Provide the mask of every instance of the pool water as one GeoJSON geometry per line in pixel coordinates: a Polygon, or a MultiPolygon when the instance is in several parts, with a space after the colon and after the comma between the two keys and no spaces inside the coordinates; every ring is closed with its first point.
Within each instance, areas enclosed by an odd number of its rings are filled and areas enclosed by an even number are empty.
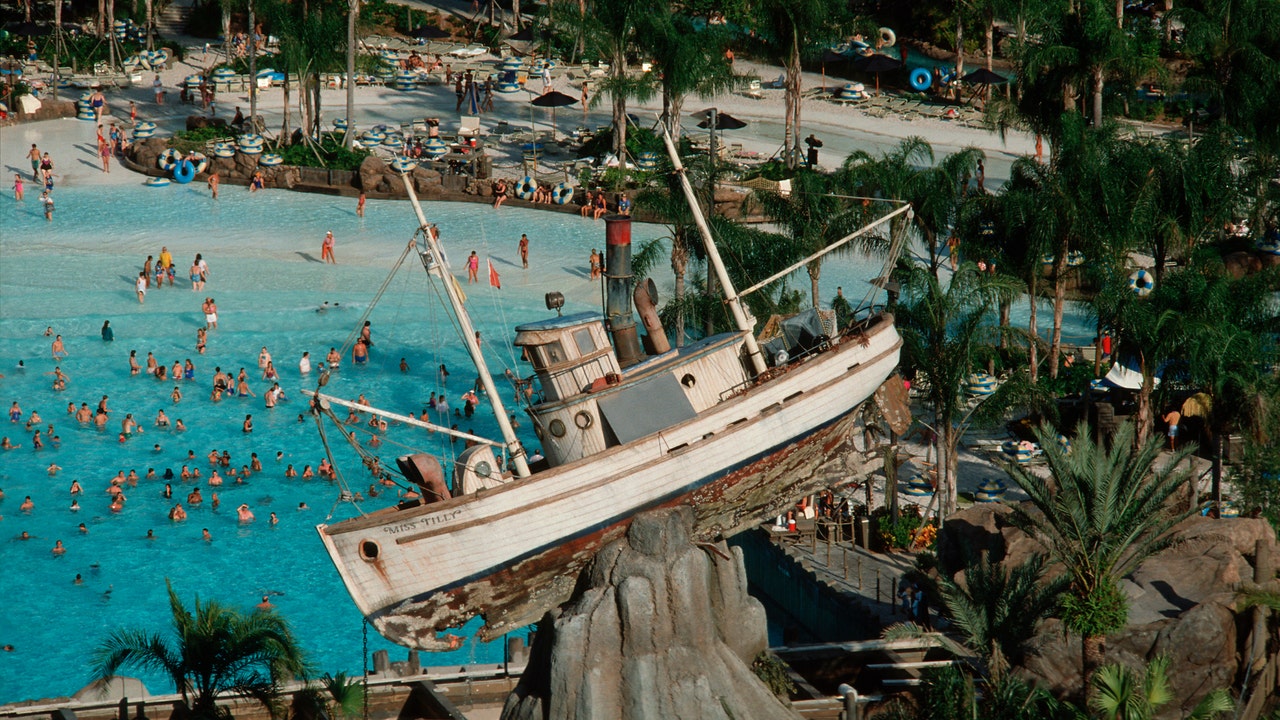
{"type": "MultiPolygon", "coordinates": [[[[299,391],[316,385],[297,370],[304,349],[317,367],[330,347],[342,347],[413,234],[416,223],[406,202],[369,201],[366,218],[357,218],[353,199],[225,187],[216,202],[201,185],[147,188],[140,184],[107,188],[59,187],[54,221],[46,222],[30,193],[26,202],[0,201],[0,402],[38,411],[62,441],[35,452],[23,423],[0,422],[0,433],[22,447],[0,453],[0,546],[5,567],[0,610],[0,643],[15,645],[14,653],[0,653],[0,703],[71,694],[88,683],[92,650],[115,627],[165,632],[169,623],[165,579],[188,605],[195,596],[251,608],[265,593],[292,624],[319,672],[362,671],[362,621],[316,535],[315,526],[390,505],[393,491],[355,506],[338,500],[339,487],[323,480],[285,479],[286,465],[317,467],[325,452],[299,391]],[[116,472],[179,471],[184,463],[203,472],[200,483],[172,481],[173,500],[162,497],[165,480],[144,480],[127,489],[125,510],[111,513],[106,489],[116,472]],[[178,274],[175,286],[151,290],[139,305],[132,284],[147,254],[158,256],[163,244],[172,252],[178,274]],[[228,450],[237,469],[256,451],[264,467],[244,483],[209,487],[207,453],[228,450]],[[172,382],[128,373],[129,350],[143,363],[149,351],[165,366],[190,358],[196,365],[195,379],[172,382]],[[209,400],[214,367],[233,373],[245,367],[256,397],[209,400]],[[264,345],[272,355],[288,400],[269,411],[256,358],[264,345]],[[110,420],[103,431],[81,426],[66,412],[67,403],[95,405],[109,395],[110,420]],[[202,298],[217,299],[220,328],[210,331],[206,354],[194,351],[202,298]],[[70,355],[61,362],[69,387],[54,391],[48,327],[63,337],[70,355]],[[166,512],[198,483],[206,500],[183,523],[170,522],[166,512]],[[210,277],[204,292],[193,292],[185,272],[198,251],[209,261],[210,277]],[[335,233],[337,266],[320,263],[320,243],[326,229],[335,233]],[[132,413],[144,431],[121,444],[118,436],[124,413],[132,413]],[[188,426],[185,432],[153,427],[159,409],[188,426]],[[257,516],[253,523],[238,523],[235,509],[244,502],[257,516]],[[74,514],[68,489],[75,479],[85,488],[74,514]],[[103,320],[111,320],[115,342],[99,339],[103,320]],[[36,504],[29,514],[18,509],[26,495],[36,504]],[[246,414],[253,415],[253,433],[240,430],[246,414]],[[64,556],[50,553],[57,539],[67,547],[64,556]],[[169,397],[176,384],[184,396],[176,405],[169,397]],[[62,467],[55,477],[45,471],[51,463],[62,467]],[[215,489],[222,505],[210,507],[215,489]]],[[[504,368],[528,375],[510,348],[514,325],[548,316],[542,294],[555,289],[566,295],[565,313],[600,308],[600,287],[587,278],[588,253],[604,246],[604,223],[557,214],[473,204],[428,204],[457,273],[471,249],[494,263],[503,289],[489,288],[483,260],[480,285],[461,282],[486,355],[501,388],[504,368]],[[522,231],[531,237],[530,269],[521,269],[516,245],[522,231]]],[[[345,362],[326,391],[404,413],[422,411],[431,392],[447,392],[453,408],[475,377],[448,316],[442,309],[415,256],[411,255],[369,317],[375,344],[367,367],[345,362]],[[453,374],[442,388],[436,369],[443,362],[453,374]]],[[[879,272],[879,261],[843,256],[823,264],[822,295],[830,299],[840,284],[854,302],[879,272]]],[[[393,425],[384,436],[383,455],[423,449],[451,459],[454,448],[444,437],[393,425]]],[[[457,652],[423,655],[425,666],[502,662],[502,643],[480,644],[473,639],[457,652]]],[[[337,464],[355,491],[369,489],[354,452],[330,431],[337,464]]],[[[473,419],[455,418],[461,429],[492,437],[499,435],[485,403],[473,419]]],[[[405,651],[370,631],[367,646],[403,660],[405,651]]],[[[636,243],[664,235],[662,226],[634,225],[636,243]]],[[[173,691],[164,677],[140,675],[153,693],[173,691]]],[[[661,294],[670,296],[670,273],[662,262],[656,270],[661,294]]],[[[520,431],[528,444],[537,446],[527,423],[520,431]]],[[[807,276],[801,274],[791,284],[807,290],[807,276]]]]}

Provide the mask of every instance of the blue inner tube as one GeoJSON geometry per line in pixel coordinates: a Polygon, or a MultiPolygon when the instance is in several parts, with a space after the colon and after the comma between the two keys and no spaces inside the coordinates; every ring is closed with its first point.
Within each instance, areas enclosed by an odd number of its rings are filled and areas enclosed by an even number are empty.
{"type": "Polygon", "coordinates": [[[913,90],[918,91],[926,91],[931,85],[933,80],[931,71],[922,67],[917,67],[909,74],[909,83],[913,90]]]}
{"type": "Polygon", "coordinates": [[[521,199],[528,200],[532,198],[537,186],[534,180],[530,176],[526,176],[516,183],[514,190],[517,196],[521,199]]]}
{"type": "Polygon", "coordinates": [[[573,188],[564,183],[560,183],[554,188],[552,193],[553,201],[557,204],[568,204],[572,199],[574,192],[573,188]]]}
{"type": "Polygon", "coordinates": [[[196,169],[193,163],[188,160],[184,159],[173,166],[173,180],[182,184],[190,183],[194,178],[196,173],[196,169]]]}

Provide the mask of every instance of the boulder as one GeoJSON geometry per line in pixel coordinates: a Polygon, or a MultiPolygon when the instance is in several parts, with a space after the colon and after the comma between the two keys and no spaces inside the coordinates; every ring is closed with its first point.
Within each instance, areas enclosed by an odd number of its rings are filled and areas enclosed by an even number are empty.
{"type": "MultiPolygon", "coordinates": [[[[1170,657],[1170,684],[1176,699],[1170,706],[1170,716],[1182,717],[1210,690],[1237,686],[1241,669],[1240,658],[1248,655],[1251,614],[1236,611],[1233,591],[1240,583],[1254,580],[1256,554],[1275,556],[1276,536],[1267,521],[1255,519],[1216,520],[1194,515],[1174,528],[1175,545],[1143,562],[1122,584],[1129,603],[1129,626],[1106,639],[1106,662],[1118,662],[1138,668],[1161,654],[1170,657]]],[[[949,517],[943,533],[1011,567],[1020,563],[1032,552],[1044,552],[1039,543],[1007,523],[1007,509],[991,505],[966,508],[949,517]]],[[[1045,621],[1032,643],[1035,651],[1019,672],[1059,696],[1079,692],[1081,681],[1081,639],[1066,633],[1058,619],[1045,621]]],[[[944,554],[941,565],[954,571],[960,558],[944,554]]],[[[1062,568],[1050,566],[1049,573],[1062,572],[1062,568]]]]}
{"type": "Polygon", "coordinates": [[[212,127],[224,128],[228,126],[225,118],[209,117],[201,115],[191,115],[186,118],[186,130],[189,131],[212,127]]]}
{"type": "Polygon", "coordinates": [[[361,189],[367,192],[378,192],[378,186],[388,169],[385,163],[378,156],[370,155],[363,160],[358,170],[361,189]]]}
{"type": "Polygon", "coordinates": [[[501,717],[505,720],[593,719],[640,720],[675,718],[799,718],[798,714],[766,688],[753,673],[749,664],[767,645],[763,607],[746,593],[746,576],[740,549],[729,550],[723,541],[705,550],[691,543],[692,509],[685,507],[642,514],[634,520],[625,537],[603,548],[584,572],[572,600],[543,619],[536,634],[527,671],[506,702],[501,717]]]}
{"type": "Polygon", "coordinates": [[[142,139],[132,144],[129,149],[135,163],[148,170],[158,168],[157,161],[161,153],[168,148],[168,140],[164,138],[153,138],[142,139]]]}

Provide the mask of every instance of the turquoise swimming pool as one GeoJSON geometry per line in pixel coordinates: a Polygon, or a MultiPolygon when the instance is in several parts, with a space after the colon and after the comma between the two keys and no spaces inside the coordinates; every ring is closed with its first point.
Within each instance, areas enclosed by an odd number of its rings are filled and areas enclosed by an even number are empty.
{"type": "MultiPolygon", "coordinates": [[[[54,221],[47,223],[30,193],[25,204],[0,199],[0,403],[20,402],[24,422],[0,424],[0,433],[22,447],[0,452],[0,544],[5,562],[0,642],[16,649],[0,655],[0,703],[71,694],[89,682],[88,658],[111,627],[159,630],[167,628],[166,578],[187,602],[197,595],[251,608],[265,595],[291,620],[320,672],[361,671],[362,622],[315,534],[315,525],[360,513],[328,481],[285,478],[285,467],[318,466],[324,451],[298,392],[316,381],[299,373],[298,359],[305,350],[317,366],[331,346],[340,348],[413,233],[414,220],[406,203],[369,201],[366,218],[355,217],[355,200],[228,187],[215,202],[202,186],[145,187],[138,185],[104,188],[59,187],[54,221]],[[140,480],[120,513],[110,511],[106,489],[116,472],[180,471],[184,464],[201,469],[204,502],[178,524],[166,519],[169,508],[198,484],[171,480],[174,499],[163,498],[164,480],[140,480]],[[147,255],[158,256],[163,245],[172,252],[177,270],[176,286],[150,290],[140,305],[132,283],[147,255]],[[210,450],[229,451],[237,469],[257,453],[264,469],[241,484],[208,485],[210,450]],[[165,366],[191,358],[196,377],[174,383],[128,372],[131,349],[143,363],[149,351],[165,366]],[[214,367],[233,373],[245,367],[255,397],[209,400],[214,367]],[[257,359],[263,346],[271,353],[288,399],[269,411],[257,359]],[[67,403],[95,405],[106,394],[111,417],[104,431],[82,426],[67,414],[67,403]],[[194,350],[204,296],[218,301],[219,329],[210,331],[205,355],[194,350]],[[25,420],[34,409],[62,440],[34,452],[25,420]],[[47,326],[63,336],[69,355],[61,364],[69,386],[56,392],[47,326]],[[204,292],[193,292],[185,273],[197,252],[207,260],[211,273],[204,292]],[[320,263],[321,241],[328,229],[335,233],[337,266],[320,263]],[[121,444],[117,437],[124,414],[131,412],[144,431],[121,444]],[[187,426],[185,433],[153,426],[160,409],[187,426]],[[70,512],[72,480],[83,486],[79,512],[70,512]],[[253,523],[239,523],[235,508],[244,503],[257,515],[253,523]],[[109,319],[115,340],[104,343],[99,330],[109,319]],[[241,432],[246,414],[253,415],[253,432],[241,432]],[[30,514],[19,509],[26,495],[35,503],[30,514]],[[58,557],[50,552],[59,539],[68,550],[58,557]],[[170,399],[175,384],[184,395],[180,403],[170,399]]],[[[572,216],[471,204],[434,204],[426,208],[456,266],[472,250],[494,263],[503,288],[462,283],[494,374],[518,365],[510,346],[514,324],[547,316],[542,294],[557,289],[566,295],[565,313],[600,307],[600,289],[587,278],[588,253],[604,245],[604,224],[572,216]],[[522,232],[530,235],[530,269],[521,269],[516,245],[522,232]]],[[[421,412],[432,392],[447,392],[453,405],[474,379],[449,321],[412,256],[369,317],[375,342],[369,366],[346,364],[327,390],[401,412],[421,412]],[[453,374],[442,388],[437,369],[443,362],[453,374]]],[[[823,298],[842,284],[851,300],[860,299],[879,263],[838,257],[823,267],[823,298]]],[[[395,425],[385,434],[383,453],[420,448],[451,457],[449,441],[395,425]]],[[[470,642],[454,653],[423,656],[424,665],[455,665],[502,661],[502,645],[470,642]]],[[[368,489],[354,452],[331,435],[340,466],[355,489],[368,489]]],[[[460,428],[495,437],[497,430],[483,408],[473,420],[457,419],[460,428]]],[[[371,631],[368,650],[389,649],[396,660],[405,653],[371,631]]],[[[662,236],[662,227],[635,225],[635,241],[662,236]]],[[[153,693],[173,690],[163,678],[143,677],[153,693]]],[[[388,505],[387,494],[363,502],[364,511],[388,505]]]]}

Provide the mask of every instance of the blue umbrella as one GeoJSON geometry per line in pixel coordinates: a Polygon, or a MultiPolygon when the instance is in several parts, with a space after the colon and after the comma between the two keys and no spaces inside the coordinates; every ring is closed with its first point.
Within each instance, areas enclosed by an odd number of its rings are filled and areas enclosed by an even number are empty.
{"type": "Polygon", "coordinates": [[[479,96],[478,82],[473,81],[469,86],[466,95],[466,102],[469,110],[469,114],[474,116],[480,114],[481,102],[479,96]]]}

